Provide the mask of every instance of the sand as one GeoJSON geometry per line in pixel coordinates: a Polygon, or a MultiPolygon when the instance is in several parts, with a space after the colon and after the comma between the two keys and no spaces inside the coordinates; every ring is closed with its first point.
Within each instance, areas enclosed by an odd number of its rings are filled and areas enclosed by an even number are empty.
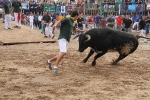
{"type": "MultiPolygon", "coordinates": [[[[47,59],[52,57],[58,54],[59,52],[58,42],[54,43],[42,43],[26,44],[12,45],[4,46],[0,45],[0,100],[150,100],[150,41],[147,43],[143,43],[143,39],[140,39],[140,44],[136,51],[124,59],[120,61],[117,65],[111,65],[112,59],[116,59],[118,57],[118,53],[113,52],[109,52],[103,56],[97,59],[97,63],[96,67],[90,66],[94,56],[89,59],[87,63],[81,63],[82,61],[87,55],[89,51],[89,48],[82,53],[78,53],[78,40],[71,40],[69,46],[67,55],[64,58],[60,63],[59,70],[58,74],[53,73],[52,71],[48,69],[46,62],[47,59]]],[[[29,31],[32,35],[33,30],[29,28],[22,28],[18,30],[17,29],[6,31],[1,28],[0,33],[0,39],[2,39],[1,32],[4,31],[8,34],[16,34],[22,31],[29,31]]],[[[44,38],[40,35],[36,35],[35,38],[44,38]]],[[[41,34],[40,31],[35,30],[37,34],[41,34]]],[[[17,34],[20,39],[22,38],[21,34],[17,34]]],[[[58,31],[54,39],[57,40],[58,31]]],[[[4,27],[3,26],[0,22],[0,27],[4,27]]],[[[54,65],[54,63],[51,64],[54,65]]]]}

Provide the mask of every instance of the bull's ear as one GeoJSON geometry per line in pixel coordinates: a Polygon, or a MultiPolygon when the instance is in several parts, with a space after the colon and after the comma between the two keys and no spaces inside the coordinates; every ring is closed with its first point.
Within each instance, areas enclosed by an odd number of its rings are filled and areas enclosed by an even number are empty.
{"type": "Polygon", "coordinates": [[[73,38],[74,39],[80,36],[80,34],[77,35],[73,38]]]}

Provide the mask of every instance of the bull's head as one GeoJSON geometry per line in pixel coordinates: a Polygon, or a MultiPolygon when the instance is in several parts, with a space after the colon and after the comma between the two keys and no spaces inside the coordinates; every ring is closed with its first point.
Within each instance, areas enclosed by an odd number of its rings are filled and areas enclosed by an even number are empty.
{"type": "Polygon", "coordinates": [[[82,52],[89,47],[88,41],[89,42],[91,38],[91,36],[90,35],[82,34],[80,35],[79,36],[79,47],[78,51],[81,52],[82,52]]]}

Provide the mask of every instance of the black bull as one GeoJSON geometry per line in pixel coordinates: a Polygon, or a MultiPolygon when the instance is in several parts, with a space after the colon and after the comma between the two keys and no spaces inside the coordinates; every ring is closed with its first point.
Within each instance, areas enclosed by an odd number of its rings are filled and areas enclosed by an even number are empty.
{"type": "MultiPolygon", "coordinates": [[[[141,36],[135,36],[129,33],[115,30],[107,28],[98,28],[96,29],[92,29],[88,31],[83,34],[79,35],[79,47],[78,51],[81,52],[82,52],[89,47],[91,48],[91,49],[88,55],[88,56],[81,62],[86,63],[90,56],[95,52],[97,53],[94,58],[93,63],[92,61],[92,66],[95,66],[96,64],[96,59],[100,57],[106,53],[110,50],[117,51],[119,53],[119,57],[111,63],[113,64],[117,64],[117,62],[118,62],[126,57],[130,54],[134,52],[137,48],[139,44],[138,42],[138,38],[145,38],[141,36]]],[[[149,39],[148,37],[147,39],[149,39]]]]}

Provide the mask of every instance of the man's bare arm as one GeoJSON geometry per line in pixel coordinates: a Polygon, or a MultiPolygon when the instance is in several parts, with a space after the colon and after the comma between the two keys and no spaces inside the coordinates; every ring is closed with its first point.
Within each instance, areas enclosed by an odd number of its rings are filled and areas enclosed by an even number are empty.
{"type": "Polygon", "coordinates": [[[85,32],[85,30],[81,30],[77,28],[74,30],[77,32],[85,32]]]}
{"type": "Polygon", "coordinates": [[[3,7],[3,12],[5,16],[5,9],[3,7]]]}
{"type": "Polygon", "coordinates": [[[59,20],[56,22],[55,23],[53,26],[54,29],[61,21],[59,20]]]}

